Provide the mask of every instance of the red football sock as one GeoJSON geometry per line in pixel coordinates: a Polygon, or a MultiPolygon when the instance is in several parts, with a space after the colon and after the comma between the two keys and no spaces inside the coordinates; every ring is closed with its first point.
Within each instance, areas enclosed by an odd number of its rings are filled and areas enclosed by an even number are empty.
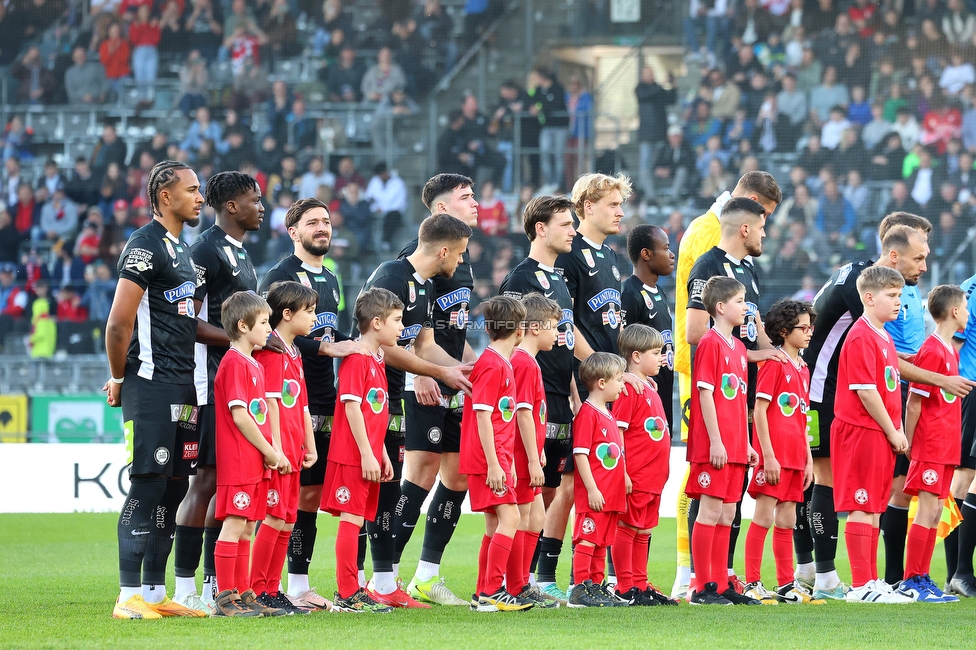
{"type": "Polygon", "coordinates": [[[514,539],[496,532],[491,538],[488,552],[483,594],[493,594],[501,590],[509,557],[511,553],[514,539]]]}
{"type": "Polygon", "coordinates": [[[617,529],[616,536],[612,548],[612,552],[617,580],[616,590],[620,593],[627,593],[634,585],[634,549],[636,530],[630,527],[620,525],[617,529]]]}
{"type": "MultiPolygon", "coordinates": [[[[696,592],[705,592],[705,586],[712,578],[711,573],[712,551],[715,542],[716,532],[716,526],[695,522],[694,533],[692,537],[692,554],[694,559],[696,584],[694,588],[696,592]]],[[[722,561],[720,566],[724,569],[727,560],[722,561]]]]}
{"type": "Polygon", "coordinates": [[[794,580],[793,547],[793,529],[787,528],[774,527],[772,547],[776,568],[777,586],[782,586],[787,584],[791,584],[794,580]]]}
{"type": "Polygon", "coordinates": [[[235,571],[236,589],[242,594],[250,588],[250,580],[249,569],[251,544],[250,540],[240,540],[237,546],[237,558],[235,571]]]}
{"type": "Polygon", "coordinates": [[[576,584],[580,584],[587,580],[593,578],[590,574],[596,547],[582,544],[577,544],[573,553],[573,577],[576,584]]]}
{"type": "Polygon", "coordinates": [[[930,574],[930,567],[935,545],[937,540],[937,527],[929,528],[929,533],[924,563],[923,568],[926,575],[930,574]]]}
{"type": "Polygon", "coordinates": [[[523,531],[523,553],[522,580],[523,584],[528,584],[531,571],[531,566],[540,535],[540,532],[523,531]]]}
{"type": "Polygon", "coordinates": [[[269,594],[276,595],[279,593],[281,584],[281,575],[288,549],[291,535],[291,531],[286,528],[280,531],[275,543],[267,579],[267,590],[269,594]]]}
{"type": "Polygon", "coordinates": [[[635,533],[635,539],[632,556],[633,576],[633,585],[644,592],[649,587],[647,571],[648,557],[648,551],[650,539],[650,534],[635,533]]]}
{"type": "Polygon", "coordinates": [[[335,546],[336,562],[336,574],[338,593],[341,598],[349,598],[359,590],[357,561],[358,551],[358,542],[360,527],[348,521],[340,521],[338,528],[335,546]]]}
{"type": "Polygon", "coordinates": [[[267,590],[267,582],[273,553],[280,532],[268,525],[261,525],[258,530],[253,543],[253,561],[251,587],[258,596],[267,590]]]}
{"type": "Polygon", "coordinates": [[[873,579],[872,574],[872,564],[876,566],[876,557],[871,558],[872,542],[873,528],[870,524],[847,522],[845,529],[845,540],[851,565],[852,581],[852,586],[856,588],[864,585],[873,579]]]}
{"type": "Polygon", "coordinates": [[[215,545],[214,558],[214,564],[218,587],[222,590],[232,590],[236,588],[236,569],[238,550],[238,543],[222,541],[218,540],[215,545]]]}
{"type": "Polygon", "coordinates": [[[487,572],[488,555],[491,539],[487,534],[482,537],[482,542],[480,547],[478,565],[478,577],[476,585],[476,594],[484,593],[484,587],[485,577],[487,572]]]}
{"type": "Polygon", "coordinates": [[[869,556],[871,573],[871,579],[876,581],[879,577],[878,572],[878,552],[880,531],[880,527],[872,527],[872,537],[869,556]]]}
{"type": "Polygon", "coordinates": [[[731,525],[723,525],[719,524],[715,526],[715,540],[713,544],[710,569],[711,575],[708,581],[716,582],[719,594],[729,588],[729,578],[727,569],[731,531],[731,525]]]}
{"type": "Polygon", "coordinates": [[[517,531],[513,539],[513,542],[507,563],[505,575],[505,582],[506,588],[511,595],[519,595],[526,583],[522,578],[524,559],[524,531],[517,531]]]}
{"type": "Polygon", "coordinates": [[[745,574],[747,583],[759,582],[761,578],[761,569],[765,542],[769,528],[760,526],[754,520],[750,525],[748,529],[745,545],[745,574]]]}
{"type": "Polygon", "coordinates": [[[607,551],[607,546],[595,547],[590,566],[590,578],[594,584],[602,584],[605,577],[605,571],[607,551]]]}

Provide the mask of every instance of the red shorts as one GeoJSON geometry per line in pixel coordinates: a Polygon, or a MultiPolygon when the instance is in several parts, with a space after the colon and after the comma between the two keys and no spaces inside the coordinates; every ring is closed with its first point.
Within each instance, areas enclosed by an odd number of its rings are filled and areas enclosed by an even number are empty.
{"type": "Polygon", "coordinates": [[[803,488],[804,478],[803,470],[781,468],[779,484],[775,485],[768,484],[763,467],[759,466],[754,471],[748,487],[748,494],[754,498],[760,495],[766,495],[774,498],[779,502],[793,502],[797,503],[804,502],[804,492],[803,488]]]}
{"type": "Polygon", "coordinates": [[[904,492],[915,497],[921,491],[932,493],[943,499],[949,496],[951,483],[956,465],[949,465],[934,463],[919,462],[911,459],[904,487],[904,492]]]}
{"type": "Polygon", "coordinates": [[[530,487],[530,477],[525,478],[518,478],[515,489],[515,493],[516,503],[520,505],[531,503],[534,501],[536,495],[541,494],[541,487],[530,487]]]}
{"type": "Polygon", "coordinates": [[[487,475],[473,475],[468,475],[468,491],[471,508],[473,512],[486,512],[493,511],[498,506],[508,504],[517,504],[517,489],[513,487],[513,476],[506,473],[506,482],[503,488],[496,491],[487,486],[487,475]]]}
{"type": "Polygon", "coordinates": [[[699,499],[703,496],[708,496],[720,499],[726,503],[737,503],[741,501],[746,473],[748,469],[748,464],[728,463],[720,470],[716,470],[710,463],[705,463],[691,463],[689,476],[686,485],[685,492],[690,498],[699,499]]]}
{"type": "Polygon", "coordinates": [[[281,519],[290,524],[296,523],[300,488],[300,471],[294,471],[289,474],[283,475],[276,472],[272,474],[268,494],[267,515],[281,519]]]}
{"type": "Polygon", "coordinates": [[[627,496],[627,509],[625,513],[621,513],[619,517],[620,522],[639,530],[650,529],[656,527],[659,521],[660,494],[641,491],[634,491],[627,496]]]}
{"type": "Polygon", "coordinates": [[[270,482],[269,478],[249,485],[218,485],[216,496],[216,507],[215,518],[222,521],[229,516],[238,516],[250,521],[259,521],[264,519],[267,511],[268,493],[270,482]]]}
{"type": "Polygon", "coordinates": [[[606,547],[612,545],[615,538],[617,526],[621,513],[617,512],[585,512],[576,513],[573,534],[573,543],[588,542],[597,547],[606,547]]]}
{"type": "Polygon", "coordinates": [[[879,514],[885,511],[889,500],[895,462],[895,454],[882,431],[855,426],[835,418],[831,428],[831,468],[833,473],[835,510],[840,513],[856,511],[879,514]]]}
{"type": "Polygon", "coordinates": [[[346,465],[328,461],[327,464],[320,504],[320,509],[336,516],[345,513],[363,517],[367,522],[375,519],[381,483],[364,480],[362,476],[362,469],[358,466],[346,465]]]}

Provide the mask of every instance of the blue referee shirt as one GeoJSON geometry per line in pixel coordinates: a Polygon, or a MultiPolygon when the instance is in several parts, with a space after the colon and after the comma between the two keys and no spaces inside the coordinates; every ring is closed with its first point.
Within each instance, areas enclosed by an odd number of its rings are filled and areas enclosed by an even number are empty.
{"type": "Polygon", "coordinates": [[[901,294],[901,306],[898,319],[885,323],[885,329],[892,338],[897,351],[901,353],[913,354],[919,351],[925,339],[925,328],[923,306],[918,287],[905,285],[901,294]]]}
{"type": "Polygon", "coordinates": [[[976,295],[976,274],[962,283],[961,287],[967,296],[967,304],[969,315],[966,329],[961,335],[957,334],[955,338],[964,340],[960,353],[960,374],[967,379],[976,380],[976,295]]]}

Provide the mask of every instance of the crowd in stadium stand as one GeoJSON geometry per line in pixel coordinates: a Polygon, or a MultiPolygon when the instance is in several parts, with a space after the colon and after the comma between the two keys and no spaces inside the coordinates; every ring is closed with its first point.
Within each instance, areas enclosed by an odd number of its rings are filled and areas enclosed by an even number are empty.
{"type": "MultiPolygon", "coordinates": [[[[12,114],[4,132],[0,234],[0,315],[16,327],[0,327],[0,337],[30,329],[39,285],[51,285],[50,319],[104,323],[118,253],[129,233],[147,220],[146,176],[155,161],[171,158],[189,161],[203,182],[216,171],[235,168],[258,178],[268,207],[264,227],[247,244],[257,264],[266,269],[291,249],[281,221],[284,210],[297,197],[317,195],[333,207],[333,256],[340,274],[359,281],[380,261],[396,254],[397,233],[413,200],[404,180],[386,166],[343,155],[322,155],[324,132],[297,84],[272,76],[274,65],[310,51],[328,102],[370,106],[379,115],[411,115],[439,74],[456,62],[459,43],[468,43],[491,19],[499,3],[472,3],[456,41],[454,24],[438,0],[383,0],[371,25],[360,25],[341,0],[92,1],[90,29],[55,58],[45,57],[32,39],[60,20],[81,22],[61,0],[30,0],[0,5],[0,64],[9,64],[10,91],[18,104],[107,105],[128,87],[141,93],[138,108],[152,106],[155,81],[165,75],[179,79],[173,102],[188,118],[178,138],[164,129],[129,147],[111,120],[100,126],[99,142],[69,170],[41,159],[22,114],[12,114]],[[224,64],[232,78],[215,94],[213,72],[224,64]]],[[[836,264],[876,254],[876,222],[893,209],[918,213],[932,220],[931,259],[946,262],[965,237],[976,207],[976,109],[973,105],[976,3],[964,0],[818,0],[690,0],[684,28],[688,56],[677,80],[645,67],[635,87],[641,125],[633,135],[640,147],[629,168],[640,192],[627,207],[630,225],[644,219],[665,225],[675,250],[688,219],[704,210],[744,172],[775,162],[789,171],[779,175],[785,199],[768,226],[761,264],[770,301],[792,293],[809,299],[836,264]]],[[[593,138],[592,99],[582,78],[535,66],[524,83],[514,77],[499,87],[497,104],[481,107],[473,95],[462,98],[436,141],[437,169],[475,176],[483,218],[471,248],[478,296],[486,299],[527,248],[517,220],[522,206],[538,188],[567,190],[578,172],[577,145],[593,138]],[[516,123],[524,156],[521,178],[513,178],[516,123]]],[[[388,145],[384,128],[369,133],[376,151],[388,145]]]]}

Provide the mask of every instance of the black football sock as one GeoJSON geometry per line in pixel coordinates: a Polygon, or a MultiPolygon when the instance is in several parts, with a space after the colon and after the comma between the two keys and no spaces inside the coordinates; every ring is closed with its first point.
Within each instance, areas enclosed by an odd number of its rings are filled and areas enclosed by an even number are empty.
{"type": "Polygon", "coordinates": [[[370,536],[366,534],[366,524],[363,524],[363,527],[359,529],[359,547],[356,551],[356,568],[362,571],[366,568],[366,538],[370,536]]]}
{"type": "Polygon", "coordinates": [[[425,531],[420,560],[434,564],[439,564],[445,549],[453,535],[461,515],[461,506],[467,492],[450,490],[441,483],[436,488],[427,514],[425,531]]]}
{"type": "Polygon", "coordinates": [[[835,563],[838,533],[838,522],[837,515],[834,509],[833,488],[828,486],[814,485],[810,506],[810,522],[814,545],[815,567],[817,573],[826,573],[835,570],[835,563]]]}
{"type": "MultiPolygon", "coordinates": [[[[944,540],[944,547],[947,571],[947,581],[951,579],[955,573],[957,568],[959,552],[959,528],[957,525],[944,540]]],[[[956,504],[961,512],[964,502],[962,499],[955,499],[956,504]]]]}
{"type": "Polygon", "coordinates": [[[173,546],[177,511],[188,490],[189,478],[169,479],[164,493],[156,507],[152,519],[143,565],[143,583],[150,585],[164,585],[167,562],[173,546]]]}
{"type": "Polygon", "coordinates": [[[694,561],[694,556],[691,550],[693,548],[691,544],[695,522],[699,511],[700,503],[699,499],[689,499],[688,515],[688,530],[689,552],[689,565],[690,573],[695,574],[694,561]]]}
{"type": "Polygon", "coordinates": [[[537,538],[532,557],[532,560],[530,566],[530,575],[535,574],[538,566],[541,548],[540,538],[537,538]]]}
{"type": "Polygon", "coordinates": [[[298,575],[308,575],[317,533],[317,513],[298,510],[295,524],[289,541],[288,558],[288,573],[298,575]]]}
{"type": "Polygon", "coordinates": [[[380,485],[376,516],[376,520],[365,523],[368,531],[374,573],[392,573],[395,553],[395,532],[393,528],[394,513],[400,496],[400,484],[395,482],[387,482],[380,485]]]}
{"type": "Polygon", "coordinates": [[[176,577],[185,578],[194,578],[199,565],[204,541],[204,527],[183,526],[177,525],[175,530],[174,551],[174,572],[176,577]]]}
{"type": "Polygon", "coordinates": [[[569,585],[575,585],[575,577],[573,567],[573,563],[575,559],[576,545],[575,543],[571,543],[571,557],[569,579],[569,585]]]}
{"type": "Polygon", "coordinates": [[[609,582],[610,577],[616,578],[615,570],[613,564],[612,553],[612,549],[608,546],[606,550],[606,561],[605,574],[609,582]]]}
{"type": "Polygon", "coordinates": [[[559,557],[563,544],[563,540],[544,536],[540,536],[538,546],[537,581],[541,583],[555,583],[556,579],[556,571],[559,557]]]}
{"type": "Polygon", "coordinates": [[[906,540],[908,529],[908,509],[889,504],[881,517],[880,526],[885,548],[885,565],[884,580],[890,584],[894,584],[902,580],[904,576],[904,560],[906,540]]]}
{"type": "Polygon", "coordinates": [[[734,569],[734,561],[737,538],[738,538],[741,526],[742,515],[741,512],[741,499],[736,505],[735,515],[731,525],[727,566],[730,571],[734,569]]]}
{"type": "Polygon", "coordinates": [[[394,513],[394,528],[396,532],[395,543],[395,563],[399,564],[403,550],[409,541],[419,518],[423,504],[429,491],[420,486],[405,480],[401,483],[401,494],[394,513]]]}
{"type": "Polygon", "coordinates": [[[121,511],[117,527],[119,558],[120,584],[124,587],[142,587],[142,567],[147,548],[153,516],[157,506],[166,491],[167,478],[159,475],[131,476],[129,493],[121,511]]]}
{"type": "Polygon", "coordinates": [[[955,574],[958,577],[972,579],[974,574],[973,557],[976,546],[976,494],[968,493],[961,508],[963,520],[959,527],[958,559],[955,574]]]}
{"type": "Polygon", "coordinates": [[[814,546],[813,539],[811,535],[808,515],[809,511],[810,501],[812,497],[813,484],[804,492],[804,500],[796,505],[796,523],[793,534],[793,541],[797,564],[808,564],[814,561],[813,554],[814,546]]]}
{"type": "Polygon", "coordinates": [[[203,558],[204,576],[210,576],[212,577],[216,575],[215,563],[214,559],[217,540],[218,540],[221,528],[219,527],[207,527],[204,529],[203,542],[203,558]]]}

